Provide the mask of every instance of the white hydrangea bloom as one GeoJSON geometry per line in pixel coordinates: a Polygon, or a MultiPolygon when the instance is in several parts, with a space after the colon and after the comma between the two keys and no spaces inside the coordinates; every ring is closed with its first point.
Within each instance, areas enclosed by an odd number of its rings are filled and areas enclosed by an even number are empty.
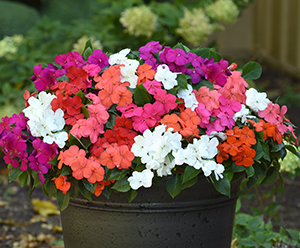
{"type": "Polygon", "coordinates": [[[267,94],[265,92],[261,93],[257,92],[258,91],[254,88],[250,88],[250,89],[246,91],[246,105],[256,112],[265,110],[270,102],[271,101],[267,98],[267,94]]]}
{"type": "Polygon", "coordinates": [[[28,100],[29,106],[23,110],[24,115],[29,119],[27,123],[29,127],[31,134],[35,137],[43,137],[43,141],[51,145],[54,141],[60,148],[64,148],[65,142],[68,138],[68,134],[62,130],[65,125],[65,121],[63,117],[64,113],[61,109],[57,109],[54,113],[51,106],[51,102],[56,96],[49,93],[44,92],[40,92],[37,98],[31,96],[28,100]]]}
{"type": "Polygon", "coordinates": [[[152,179],[154,175],[154,174],[151,170],[147,169],[146,169],[141,172],[134,171],[132,174],[132,176],[127,179],[132,189],[136,190],[142,186],[146,188],[148,188],[152,186],[152,179]]]}
{"type": "Polygon", "coordinates": [[[157,67],[157,71],[154,78],[159,82],[162,82],[163,85],[166,90],[169,90],[178,85],[178,83],[176,79],[177,78],[177,74],[180,74],[178,73],[172,72],[166,64],[162,64],[157,67]]]}
{"type": "Polygon", "coordinates": [[[199,103],[196,98],[195,94],[193,93],[193,89],[191,85],[189,83],[188,85],[188,89],[181,90],[183,89],[178,90],[177,94],[177,98],[178,97],[183,99],[185,103],[185,107],[190,108],[194,111],[196,107],[197,107],[199,103]]]}

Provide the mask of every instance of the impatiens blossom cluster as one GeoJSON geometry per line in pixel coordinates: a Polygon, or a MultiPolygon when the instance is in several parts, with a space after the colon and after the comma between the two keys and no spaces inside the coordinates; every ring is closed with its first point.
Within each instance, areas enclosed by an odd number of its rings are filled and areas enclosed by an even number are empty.
{"type": "Polygon", "coordinates": [[[51,144],[54,142],[61,148],[65,147],[65,142],[68,138],[68,134],[63,129],[65,125],[64,114],[62,110],[58,109],[54,112],[51,106],[51,102],[56,96],[49,93],[40,92],[37,98],[31,96],[28,100],[29,106],[23,110],[25,116],[29,119],[27,123],[32,135],[36,137],[43,137],[43,141],[46,143],[51,144]]]}
{"type": "Polygon", "coordinates": [[[187,148],[182,148],[177,151],[172,153],[175,158],[175,163],[179,165],[187,164],[193,167],[198,170],[199,169],[203,170],[204,175],[208,177],[213,172],[214,172],[216,179],[223,178],[222,174],[225,169],[223,165],[215,162],[214,158],[218,153],[217,147],[219,143],[218,138],[214,137],[210,139],[208,135],[202,135],[200,139],[193,139],[193,143],[188,144],[187,148]]]}
{"type": "MultiPolygon", "coordinates": [[[[82,55],[75,51],[55,57],[55,63],[47,66],[38,65],[34,67],[34,74],[31,78],[38,92],[24,92],[25,107],[21,114],[3,118],[0,124],[0,145],[4,154],[4,160],[10,166],[12,180],[18,178],[25,185],[30,177],[33,188],[41,182],[47,195],[56,195],[60,206],[67,207],[66,201],[80,193],[89,200],[92,195],[109,197],[112,191],[126,192],[130,202],[135,197],[137,189],[141,187],[149,188],[163,177],[173,181],[167,184],[167,190],[173,198],[183,189],[195,184],[200,174],[210,180],[221,193],[230,196],[230,183],[244,170],[251,183],[264,173],[265,177],[274,172],[268,170],[279,171],[278,160],[285,156],[286,142],[291,146],[298,143],[293,126],[285,116],[287,108],[272,102],[266,95],[250,88],[244,78],[244,72],[236,71],[236,64],[231,65],[212,49],[201,49],[191,50],[180,44],[174,47],[163,46],[157,41],[151,41],[135,52],[127,48],[109,56],[99,49],[93,50],[90,46],[82,55]]],[[[254,67],[250,65],[245,71],[254,67]]]]}
{"type": "Polygon", "coordinates": [[[141,157],[141,162],[145,164],[146,169],[154,170],[159,177],[167,176],[172,174],[171,170],[175,167],[176,164],[174,159],[170,159],[169,155],[173,153],[178,151],[181,147],[181,142],[182,136],[178,133],[173,133],[171,129],[166,130],[166,125],[161,125],[156,127],[154,131],[152,132],[148,129],[141,135],[134,137],[135,142],[132,147],[131,150],[136,157],[141,157]]]}

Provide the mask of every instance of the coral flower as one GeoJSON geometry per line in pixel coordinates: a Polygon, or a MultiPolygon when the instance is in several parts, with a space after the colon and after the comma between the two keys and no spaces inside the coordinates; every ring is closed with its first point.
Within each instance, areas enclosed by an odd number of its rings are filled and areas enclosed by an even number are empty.
{"type": "Polygon", "coordinates": [[[71,183],[69,182],[67,182],[67,177],[68,176],[64,175],[62,176],[61,176],[57,178],[53,178],[52,180],[54,181],[56,188],[64,192],[62,193],[65,194],[66,194],[69,189],[70,189],[71,185],[71,183]]]}

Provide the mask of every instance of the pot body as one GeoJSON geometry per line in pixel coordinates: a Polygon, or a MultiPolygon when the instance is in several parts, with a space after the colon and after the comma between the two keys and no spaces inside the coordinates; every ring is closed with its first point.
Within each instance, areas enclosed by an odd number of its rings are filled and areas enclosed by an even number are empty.
{"type": "Polygon", "coordinates": [[[139,247],[148,248],[158,247],[167,248],[190,248],[194,247],[213,248],[230,248],[231,242],[236,202],[239,190],[240,180],[232,184],[231,189],[232,193],[230,198],[217,192],[212,184],[208,182],[206,178],[201,175],[195,185],[190,188],[185,189],[177,196],[173,200],[166,190],[165,185],[157,186],[154,185],[149,189],[139,188],[137,197],[129,204],[125,193],[116,193],[112,192],[110,199],[107,199],[103,196],[98,197],[92,202],[79,198],[70,201],[69,206],[61,214],[65,248],[102,248],[118,247],[135,248],[139,247]]]}

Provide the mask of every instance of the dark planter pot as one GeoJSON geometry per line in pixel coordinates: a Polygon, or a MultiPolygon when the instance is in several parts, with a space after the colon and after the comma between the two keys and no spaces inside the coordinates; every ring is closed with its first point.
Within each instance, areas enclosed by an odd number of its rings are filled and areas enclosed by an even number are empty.
{"type": "Polygon", "coordinates": [[[212,184],[208,182],[204,176],[199,176],[199,180],[193,187],[183,190],[179,195],[172,199],[163,185],[159,186],[153,186],[147,189],[139,188],[137,196],[132,203],[128,203],[125,193],[112,193],[109,200],[102,196],[98,197],[92,202],[82,199],[71,200],[69,206],[61,214],[65,248],[102,248],[118,247],[135,248],[139,247],[148,248],[158,247],[167,248],[186,248],[198,247],[209,248],[230,248],[231,242],[236,202],[238,195],[240,182],[242,178],[238,181],[232,184],[232,195],[230,198],[222,195],[216,191],[212,184]]]}

